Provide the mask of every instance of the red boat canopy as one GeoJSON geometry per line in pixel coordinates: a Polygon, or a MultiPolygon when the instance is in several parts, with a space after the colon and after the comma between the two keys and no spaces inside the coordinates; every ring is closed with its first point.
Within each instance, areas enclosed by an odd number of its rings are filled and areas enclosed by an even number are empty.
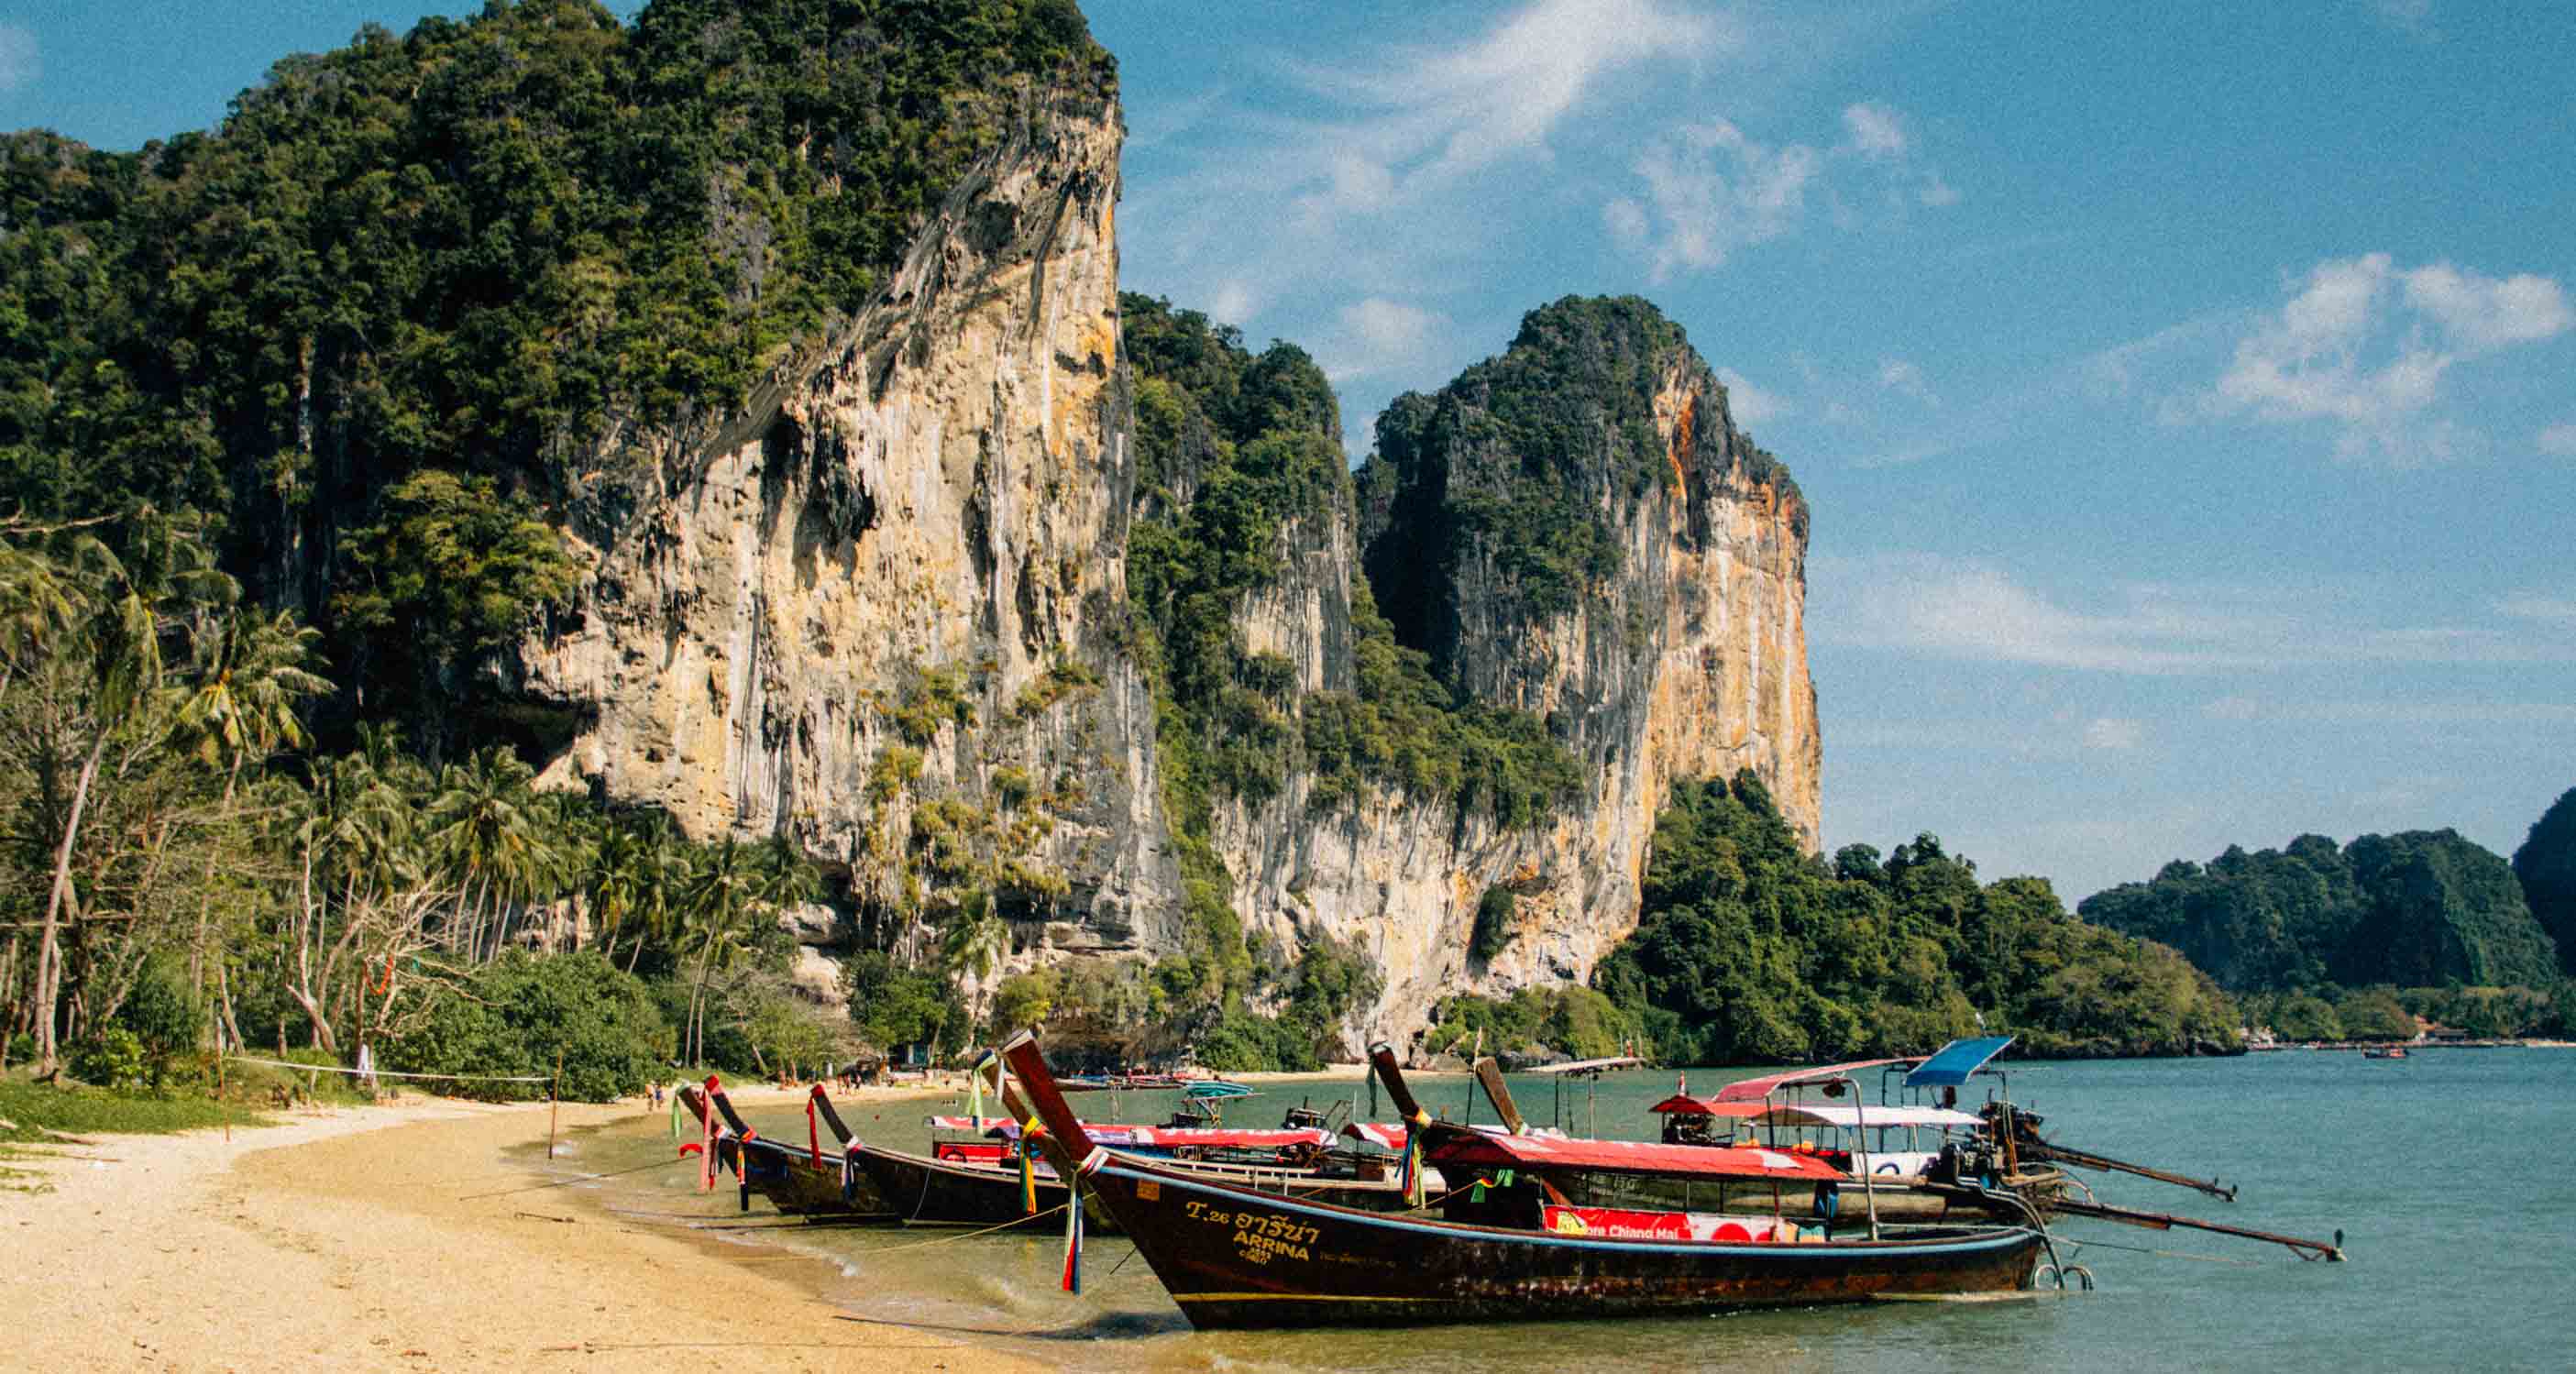
{"type": "Polygon", "coordinates": [[[1458,1167],[1513,1167],[1640,1175],[1824,1182],[1849,1181],[1846,1175],[1817,1158],[1754,1147],[1714,1147],[1605,1140],[1443,1131],[1425,1157],[1445,1171],[1458,1167]]]}
{"type": "Polygon", "coordinates": [[[1720,1089],[1717,1095],[1718,1100],[1727,1102],[1758,1101],[1770,1096],[1781,1088],[1820,1082],[1894,1064],[1911,1064],[1918,1061],[1913,1057],[1875,1059],[1825,1066],[1795,1069],[1729,1084],[1720,1089]]]}
{"type": "Polygon", "coordinates": [[[1744,1117],[1759,1114],[1765,1107],[1760,1101],[1733,1102],[1676,1093],[1648,1109],[1651,1113],[1662,1115],[1694,1115],[1744,1117]]]}
{"type": "MultiPolygon", "coordinates": [[[[1085,1122],[1082,1128],[1097,1144],[1138,1148],[1222,1148],[1277,1149],[1300,1145],[1331,1146],[1336,1137],[1318,1128],[1280,1128],[1262,1129],[1165,1127],[1085,1122]]],[[[976,1131],[1003,1139],[1017,1139],[1021,1126],[1007,1117],[931,1116],[928,1122],[936,1131],[976,1131]]]]}
{"type": "Polygon", "coordinates": [[[1278,1128],[1256,1129],[1139,1126],[1134,1128],[1134,1145],[1168,1148],[1200,1147],[1277,1148],[1306,1145],[1329,1147],[1336,1141],[1333,1133],[1317,1128],[1278,1128]]]}
{"type": "Polygon", "coordinates": [[[1356,1140],[1375,1145],[1391,1151],[1401,1151],[1405,1144],[1405,1128],[1400,1124],[1375,1122],[1349,1122],[1342,1127],[1342,1133],[1356,1140]]]}

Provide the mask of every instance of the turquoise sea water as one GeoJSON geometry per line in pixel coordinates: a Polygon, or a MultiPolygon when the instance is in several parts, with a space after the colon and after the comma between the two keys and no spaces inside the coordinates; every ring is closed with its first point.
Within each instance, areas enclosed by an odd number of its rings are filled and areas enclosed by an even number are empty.
{"type": "MultiPolygon", "coordinates": [[[[2011,1065],[2011,1096],[2047,1118],[2043,1133],[2066,1144],[2242,1185],[2236,1204],[2126,1175],[2079,1174],[2104,1201],[2324,1239],[2343,1228],[2350,1263],[2306,1263],[2280,1248],[2215,1236],[2075,1222],[2059,1227],[2101,1286],[2084,1296],[1979,1304],[1900,1304],[1635,1320],[1334,1332],[1194,1333],[1124,1239],[1090,1238],[1081,1297],[1058,1292],[1061,1234],[972,1236],[897,1227],[781,1226],[760,1198],[742,1215],[729,1185],[702,1196],[685,1168],[640,1172],[567,1191],[635,1218],[819,1256],[818,1295],[871,1318],[926,1327],[1081,1370],[1266,1370],[1599,1371],[1607,1360],[1640,1370],[1757,1364],[1766,1370],[2182,1370],[2576,1369],[2576,1316],[2565,1303],[2576,1268],[2576,1050],[2431,1050],[2396,1063],[2331,1052],[2289,1052],[2236,1059],[2011,1065]]],[[[1646,1106],[1674,1088],[1670,1070],[1606,1077],[1594,1097],[1569,1089],[1571,1125],[1607,1136],[1652,1137],[1646,1106]]],[[[666,1134],[625,1129],[586,1139],[570,1168],[605,1172],[670,1151],[666,1134]]],[[[1267,1125],[1298,1099],[1349,1100],[1350,1081],[1272,1082],[1227,1120],[1267,1125]]],[[[907,1102],[849,1112],[862,1137],[917,1148],[927,1105],[907,1102]]],[[[1468,1080],[1445,1075],[1418,1084],[1427,1105],[1459,1115],[1468,1080]]],[[[1514,1093],[1532,1118],[1550,1116],[1554,1091],[1546,1079],[1514,1078],[1514,1093]]],[[[1124,1094],[1119,1119],[1161,1119],[1169,1094],[1124,1094]]],[[[788,1141],[806,1138],[802,1115],[752,1116],[753,1126],[788,1141]]],[[[1700,1092],[1752,1070],[1694,1072],[1700,1092]]],[[[1110,1116],[1105,1096],[1080,1098],[1085,1116],[1110,1116]]]]}

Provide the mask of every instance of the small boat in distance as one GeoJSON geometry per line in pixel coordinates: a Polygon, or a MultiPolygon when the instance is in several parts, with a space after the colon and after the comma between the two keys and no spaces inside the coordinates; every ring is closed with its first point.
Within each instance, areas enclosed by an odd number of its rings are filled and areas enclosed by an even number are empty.
{"type": "Polygon", "coordinates": [[[2405,1059],[2409,1057],[2408,1050],[2402,1046],[2387,1046],[2364,1049],[2363,1054],[2364,1059],[2405,1059]]]}

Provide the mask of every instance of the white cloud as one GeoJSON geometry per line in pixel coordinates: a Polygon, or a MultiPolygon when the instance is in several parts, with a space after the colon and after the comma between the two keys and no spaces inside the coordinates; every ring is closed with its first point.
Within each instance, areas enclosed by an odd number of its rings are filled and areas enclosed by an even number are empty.
{"type": "MultiPolygon", "coordinates": [[[[1811,627],[1821,639],[1966,660],[2154,676],[2270,671],[2304,665],[2480,665],[2576,663],[2576,638],[2531,634],[2527,627],[2388,623],[2380,607],[2355,603],[2331,591],[2215,584],[2128,583],[2090,594],[2087,605],[2025,585],[2001,568],[1983,562],[1924,556],[1892,556],[1861,560],[1811,560],[1811,584],[1820,588],[1811,627]]],[[[2535,595],[2494,608],[2508,615],[2547,617],[2555,602],[2535,595]]],[[[2205,709],[2214,716],[2252,708],[2238,697],[2205,709]]],[[[2398,614],[2413,614],[2412,604],[2400,599],[2398,614]]]]}
{"type": "Polygon", "coordinates": [[[2542,592],[2520,591],[2499,599],[2494,608],[2498,614],[2514,619],[2533,620],[2576,628],[2576,596],[2554,595],[2542,592]]]}
{"type": "Polygon", "coordinates": [[[2081,738],[2085,748],[2097,750],[2134,750],[2143,742],[2143,730],[2139,722],[2132,719],[2103,717],[2092,720],[2084,727],[2081,738]]]}
{"type": "Polygon", "coordinates": [[[1885,159],[1903,157],[1910,145],[1899,114],[1886,106],[1869,103],[1855,103],[1843,111],[1843,121],[1850,135],[1850,148],[1864,156],[1885,159]]]}
{"type": "Polygon", "coordinates": [[[1928,405],[1938,404],[1920,368],[1909,360],[1891,358],[1882,360],[1877,376],[1879,383],[1884,388],[1900,392],[1928,405]]]}
{"type": "Polygon", "coordinates": [[[2567,329],[2576,313],[2571,311],[2564,291],[2557,281],[2529,273],[2498,280],[2459,270],[2447,263],[2437,263],[2403,274],[2405,300],[2438,321],[2460,355],[2469,358],[2514,344],[2550,338],[2567,329]]]}
{"type": "Polygon", "coordinates": [[[0,23],[0,95],[10,94],[33,85],[43,73],[38,42],[33,32],[18,24],[0,23]]]}
{"type": "Polygon", "coordinates": [[[1722,265],[1736,249],[1784,235],[1803,211],[1806,188],[1823,163],[1815,149],[1795,143],[1777,149],[1753,140],[1727,120],[1685,125],[1648,147],[1631,165],[1644,184],[1645,203],[1623,196],[1604,205],[1604,222],[1616,238],[1649,258],[1654,277],[1661,282],[1676,268],[1705,269],[1722,265]]]}
{"type": "Polygon", "coordinates": [[[1743,40],[1708,17],[1653,0],[1535,0],[1463,48],[1417,48],[1378,68],[1353,72],[1309,72],[1309,84],[1371,110],[1358,119],[1302,130],[1313,139],[1300,151],[1323,158],[1331,207],[1357,209],[1486,167],[1510,154],[1543,149],[1549,135],[1612,78],[1637,65],[1737,47],[1743,40]]]}
{"type": "Polygon", "coordinates": [[[2232,694],[2209,701],[2203,708],[2203,714],[2214,719],[2234,721],[2252,721],[2262,712],[2262,705],[2256,698],[2242,694],[2232,694]]]}
{"type": "MultiPolygon", "coordinates": [[[[1836,150],[1839,155],[1855,157],[1879,167],[1893,182],[1889,189],[1891,206],[1901,213],[1906,201],[1927,208],[1942,208],[1959,202],[1960,195],[1933,166],[1919,164],[1914,156],[1915,141],[1902,114],[1887,105],[1864,101],[1847,106],[1841,116],[1847,137],[1836,150]]],[[[1837,219],[1857,224],[1859,217],[1854,209],[1837,205],[1837,219]]]]}
{"type": "Polygon", "coordinates": [[[2576,457],[2576,423],[2565,423],[2544,428],[2536,437],[2535,444],[2543,453],[2564,457],[2576,457]]]}
{"type": "Polygon", "coordinates": [[[1730,368],[1716,368],[1716,376],[1727,392],[1730,413],[1738,425],[1757,425],[1794,413],[1794,405],[1780,394],[1757,387],[1752,381],[1730,368]]]}
{"type": "Polygon", "coordinates": [[[1449,320],[1439,313],[1373,295],[1340,309],[1337,319],[1348,346],[1338,352],[1355,361],[1337,371],[1336,379],[1417,362],[1448,327],[1449,320]]]}
{"type": "Polygon", "coordinates": [[[2185,365],[2190,354],[2206,350],[2218,339],[2241,330],[2251,311],[2225,311],[2198,316],[2167,327],[2151,335],[2106,348],[2078,360],[2072,371],[2077,384],[2099,400],[2129,396],[2159,378],[2173,378],[2185,365]]]}
{"type": "Polygon", "coordinates": [[[2368,8],[2377,21],[2390,29],[2427,41],[2437,41],[2440,36],[2433,23],[2433,0],[2369,0],[2368,8]]]}
{"type": "Polygon", "coordinates": [[[1211,319],[1219,323],[1236,324],[1252,316],[1256,309],[1257,299],[1248,284],[1238,279],[1231,279],[1219,283],[1211,296],[1208,308],[1211,319]]]}
{"type": "Polygon", "coordinates": [[[2442,263],[2401,272],[2387,253],[2321,262],[2309,271],[2286,304],[2238,342],[2229,366],[2212,389],[2165,408],[2168,420],[2245,414],[2270,423],[2328,420],[2338,425],[2337,454],[2349,460],[2375,456],[2400,467],[2455,459],[2479,448],[2481,434],[2435,412],[2446,374],[2458,364],[2510,346],[2552,338],[2576,320],[2557,281],[2528,274],[2492,279],[2442,263]]]}
{"type": "Polygon", "coordinates": [[[1976,660],[2156,675],[2261,667],[2269,659],[2242,646],[2251,636],[2216,612],[2153,588],[2129,588],[2125,604],[2108,612],[2071,610],[1987,564],[1929,558],[1879,560],[1864,572],[1856,624],[1848,631],[1864,643],[1976,660]]]}
{"type": "MultiPolygon", "coordinates": [[[[1299,333],[1331,373],[1371,366],[1370,360],[1335,356],[1331,335],[1346,304],[1371,298],[1425,304],[1446,300],[1479,282],[1491,259],[1526,248],[1504,240],[1518,221],[1495,208],[1497,194],[1529,198],[1566,188],[1554,145],[1643,91],[1671,97],[1670,75],[1730,56],[1745,45],[1740,21],[1676,0],[1530,0],[1463,31],[1422,18],[1411,31],[1439,41],[1406,44],[1379,36],[1352,55],[1330,52],[1307,64],[1266,59],[1193,107],[1187,120],[1155,128],[1154,176],[1131,170],[1121,209],[1131,282],[1199,306],[1257,338],[1275,330],[1299,333]]],[[[1586,175],[1626,181],[1626,147],[1586,175]]],[[[1460,363],[1455,344],[1423,367],[1425,381],[1460,363]]],[[[1598,184],[1574,194],[1596,204],[1619,188],[1598,184]]],[[[1224,24],[1216,11],[1191,23],[1224,24]]]]}
{"type": "Polygon", "coordinates": [[[1725,118],[1682,124],[1646,148],[1631,165],[1643,185],[1637,195],[1615,197],[1603,207],[1603,221],[1613,238],[1647,259],[1658,282],[1679,270],[1707,270],[1723,265],[1736,250],[1781,237],[1797,227],[1812,192],[1825,203],[1835,225],[1858,230],[1865,222],[1845,192],[1859,193],[1865,185],[1897,215],[1909,202],[1936,208],[1956,203],[1960,196],[1934,169],[1917,165],[1901,115],[1884,105],[1864,102],[1847,106],[1842,116],[1845,139],[1827,151],[1803,142],[1766,143],[1725,118]]]}

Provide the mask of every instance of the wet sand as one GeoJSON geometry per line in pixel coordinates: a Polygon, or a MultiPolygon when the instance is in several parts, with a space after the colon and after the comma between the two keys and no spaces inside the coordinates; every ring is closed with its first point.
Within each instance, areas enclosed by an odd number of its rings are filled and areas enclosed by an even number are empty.
{"type": "MultiPolygon", "coordinates": [[[[545,1105],[489,1106],[415,1097],[391,1106],[296,1114],[276,1127],[167,1136],[100,1136],[42,1163],[14,1162],[43,1176],[50,1193],[0,1192],[0,1263],[13,1277],[13,1326],[0,1365],[208,1370],[667,1370],[695,1356],[753,1363],[765,1370],[893,1371],[943,1369],[966,1347],[933,1333],[855,1320],[818,1299],[807,1261],[776,1251],[751,1264],[742,1249],[586,1208],[547,1182],[545,1105]]],[[[562,1131],[658,1117],[642,1103],[562,1108],[562,1131]]],[[[987,1348],[971,1352],[978,1373],[1043,1367],[987,1348]]],[[[748,1106],[772,1093],[737,1090],[748,1106]]]]}

